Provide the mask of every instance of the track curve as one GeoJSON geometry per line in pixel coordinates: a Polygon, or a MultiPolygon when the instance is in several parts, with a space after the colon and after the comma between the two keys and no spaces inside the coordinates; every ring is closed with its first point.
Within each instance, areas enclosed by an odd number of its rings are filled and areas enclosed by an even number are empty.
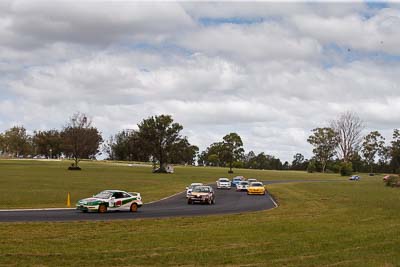
{"type": "Polygon", "coordinates": [[[35,210],[13,211],[0,211],[0,222],[41,222],[45,221],[49,222],[82,221],[95,221],[148,218],[154,218],[209,215],[216,214],[238,213],[252,211],[257,211],[275,208],[276,204],[269,194],[263,195],[247,195],[246,192],[237,192],[233,188],[229,190],[223,189],[215,189],[216,199],[216,204],[212,205],[203,205],[199,204],[191,205],[187,204],[185,192],[183,192],[162,200],[143,205],[136,213],[126,212],[111,212],[103,214],[95,213],[85,213],[72,209],[35,210]]]}

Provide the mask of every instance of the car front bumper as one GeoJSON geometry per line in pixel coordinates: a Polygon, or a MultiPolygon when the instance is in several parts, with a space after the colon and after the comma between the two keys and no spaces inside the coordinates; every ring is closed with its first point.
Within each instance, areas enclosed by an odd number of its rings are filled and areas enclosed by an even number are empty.
{"type": "Polygon", "coordinates": [[[87,212],[88,211],[98,211],[99,206],[98,205],[96,206],[80,205],[76,205],[76,209],[78,210],[87,212]]]}
{"type": "Polygon", "coordinates": [[[239,191],[248,191],[247,188],[243,187],[237,187],[236,190],[239,191]]]}
{"type": "Polygon", "coordinates": [[[193,202],[199,202],[203,203],[209,201],[210,198],[211,200],[211,197],[194,197],[192,196],[187,199],[193,202]]]}
{"type": "Polygon", "coordinates": [[[264,195],[266,191],[264,190],[247,190],[247,191],[249,195],[254,195],[252,194],[257,195],[264,195]]]}

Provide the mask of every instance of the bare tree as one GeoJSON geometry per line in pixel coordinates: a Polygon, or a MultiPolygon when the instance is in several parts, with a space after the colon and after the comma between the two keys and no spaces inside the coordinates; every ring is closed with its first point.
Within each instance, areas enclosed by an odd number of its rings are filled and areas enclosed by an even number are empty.
{"type": "Polygon", "coordinates": [[[359,118],[357,114],[348,111],[341,114],[338,119],[331,122],[331,126],[338,135],[338,146],[337,151],[340,158],[345,162],[350,161],[352,156],[354,152],[359,150],[362,139],[362,132],[364,128],[363,121],[359,118]]]}
{"type": "Polygon", "coordinates": [[[64,152],[69,156],[73,158],[75,162],[73,169],[79,169],[78,164],[81,158],[90,158],[95,156],[99,151],[99,145],[103,142],[101,135],[97,129],[91,125],[91,121],[87,117],[85,114],[77,113],[72,116],[67,124],[61,133],[61,137],[63,142],[64,152]]]}

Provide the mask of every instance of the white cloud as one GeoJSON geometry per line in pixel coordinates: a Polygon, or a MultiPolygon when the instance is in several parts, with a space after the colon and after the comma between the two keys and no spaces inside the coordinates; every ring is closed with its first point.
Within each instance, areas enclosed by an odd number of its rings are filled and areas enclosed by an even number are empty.
{"type": "Polygon", "coordinates": [[[308,60],[318,58],[321,51],[319,43],[312,39],[300,36],[290,30],[284,28],[276,22],[272,23],[263,23],[252,25],[237,25],[227,24],[211,27],[201,27],[198,31],[179,36],[178,44],[191,50],[204,52],[210,55],[222,55],[231,58],[237,59],[243,62],[255,60],[262,61],[281,59],[308,60]]]}
{"type": "Polygon", "coordinates": [[[2,30],[0,36],[9,38],[1,38],[3,44],[24,49],[28,49],[58,42],[75,43],[104,47],[117,42],[139,43],[144,41],[159,42],[166,38],[169,34],[189,28],[194,24],[180,5],[175,3],[118,2],[72,1],[13,1],[7,9],[7,14],[1,21],[2,30]]]}
{"type": "Polygon", "coordinates": [[[386,8],[380,11],[372,17],[368,18],[363,17],[362,14],[350,14],[343,17],[324,17],[312,14],[295,16],[293,18],[293,25],[298,28],[301,33],[314,38],[324,44],[334,44],[364,51],[379,51],[391,54],[399,55],[400,51],[399,47],[400,41],[397,37],[400,33],[400,16],[398,10],[386,8]]]}
{"type": "Polygon", "coordinates": [[[358,12],[368,12],[366,4],[362,1],[355,1],[343,3],[337,2],[336,3],[327,1],[322,3],[318,2],[292,1],[286,1],[266,2],[258,1],[250,4],[245,2],[232,2],[228,4],[225,2],[203,2],[199,3],[195,2],[190,2],[182,4],[187,12],[196,19],[205,18],[213,19],[232,18],[232,17],[249,19],[260,18],[268,19],[273,18],[280,18],[293,15],[294,14],[307,14],[314,13],[326,16],[342,16],[358,12]]]}

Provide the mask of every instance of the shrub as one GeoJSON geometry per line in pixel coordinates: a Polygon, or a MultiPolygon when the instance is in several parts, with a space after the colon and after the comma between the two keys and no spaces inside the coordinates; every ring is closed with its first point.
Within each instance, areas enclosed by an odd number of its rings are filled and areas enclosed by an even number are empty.
{"type": "Polygon", "coordinates": [[[235,168],[244,168],[244,163],[240,161],[235,161],[234,163],[233,161],[232,167],[235,168]]]}
{"type": "Polygon", "coordinates": [[[396,175],[392,175],[385,181],[386,185],[386,186],[390,186],[394,187],[395,186],[399,186],[400,184],[400,177],[396,175]]]}
{"type": "Polygon", "coordinates": [[[352,164],[351,162],[342,162],[340,165],[340,172],[341,176],[347,176],[351,175],[353,171],[352,164]]]}
{"type": "Polygon", "coordinates": [[[307,167],[307,171],[308,173],[312,173],[316,171],[316,166],[315,161],[311,160],[308,165],[307,167]]]}
{"type": "Polygon", "coordinates": [[[340,163],[336,162],[332,165],[332,169],[334,173],[340,173],[341,165],[340,163]]]}
{"type": "Polygon", "coordinates": [[[70,167],[68,167],[68,170],[81,170],[81,168],[73,163],[72,163],[70,167]]]}

